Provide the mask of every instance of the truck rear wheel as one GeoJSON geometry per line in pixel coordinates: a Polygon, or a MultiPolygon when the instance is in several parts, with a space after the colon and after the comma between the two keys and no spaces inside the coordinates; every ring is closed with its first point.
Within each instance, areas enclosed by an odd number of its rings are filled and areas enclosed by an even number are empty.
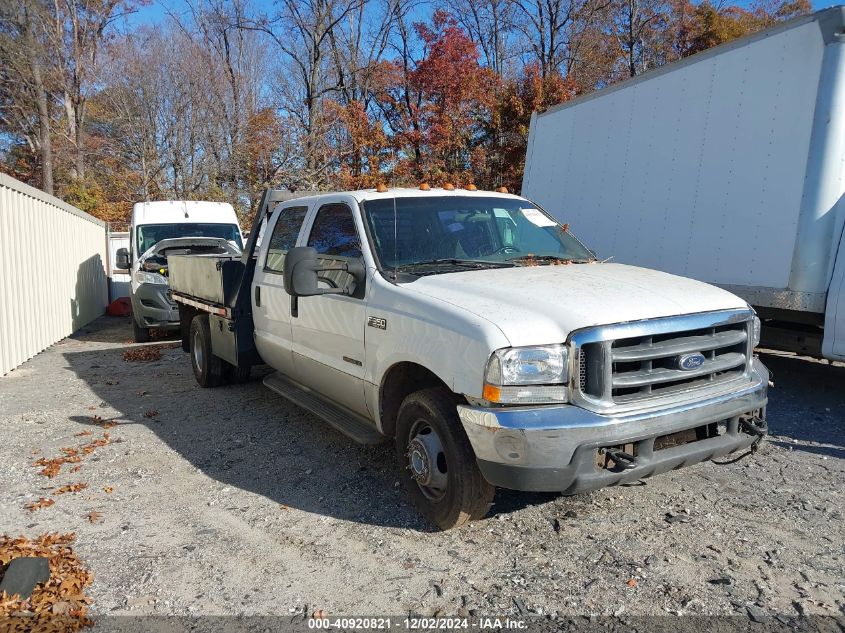
{"type": "Polygon", "coordinates": [[[132,318],[133,330],[133,338],[136,343],[145,343],[151,341],[150,329],[145,327],[140,327],[135,319],[134,315],[132,318]]]}
{"type": "Polygon", "coordinates": [[[217,387],[223,382],[224,365],[222,360],[212,354],[209,320],[207,315],[198,315],[192,321],[190,331],[190,354],[193,371],[197,382],[203,387],[217,387]]]}
{"type": "Polygon", "coordinates": [[[454,399],[451,394],[441,389],[427,389],[406,396],[399,410],[396,433],[396,449],[401,469],[400,477],[414,506],[429,521],[444,530],[459,526],[471,520],[482,518],[490,508],[496,489],[484,479],[477,465],[474,453],[458,419],[454,399]]]}

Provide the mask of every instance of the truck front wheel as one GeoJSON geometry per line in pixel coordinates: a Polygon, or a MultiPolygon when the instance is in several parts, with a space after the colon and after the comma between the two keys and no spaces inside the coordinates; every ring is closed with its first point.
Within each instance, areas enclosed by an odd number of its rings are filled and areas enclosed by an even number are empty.
{"type": "Polygon", "coordinates": [[[449,529],[482,517],[488,512],[496,489],[484,479],[477,465],[474,453],[459,421],[453,396],[442,389],[426,389],[407,396],[400,407],[396,430],[396,448],[401,470],[400,476],[413,504],[424,517],[442,529],[449,529]]]}
{"type": "Polygon", "coordinates": [[[190,331],[190,352],[192,368],[197,382],[203,387],[216,387],[222,383],[224,370],[223,361],[212,354],[209,320],[207,315],[197,315],[192,321],[190,331]]]}
{"type": "Polygon", "coordinates": [[[150,329],[145,327],[140,327],[135,319],[134,315],[132,316],[133,332],[133,338],[136,343],[146,343],[151,340],[150,329]]]}

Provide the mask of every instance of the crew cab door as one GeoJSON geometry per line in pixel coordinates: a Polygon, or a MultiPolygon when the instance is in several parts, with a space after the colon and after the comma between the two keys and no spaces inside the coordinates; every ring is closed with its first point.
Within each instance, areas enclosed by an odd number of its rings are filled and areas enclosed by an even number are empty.
{"type": "MultiPolygon", "coordinates": [[[[297,315],[291,318],[295,378],[302,384],[363,415],[368,415],[364,394],[364,338],[366,313],[364,297],[364,288],[361,284],[351,296],[333,294],[298,298],[297,315]]],[[[328,267],[362,257],[361,239],[352,210],[345,202],[324,204],[318,209],[311,225],[306,245],[316,248],[322,265],[328,267]]],[[[320,273],[320,284],[329,287],[352,287],[355,283],[354,278],[344,270],[320,273]]]]}
{"type": "Polygon", "coordinates": [[[265,231],[258,256],[252,291],[252,301],[256,348],[264,361],[275,369],[290,376],[293,372],[290,297],[285,290],[283,281],[284,259],[289,249],[296,246],[309,206],[296,205],[281,208],[275,212],[265,231]]]}

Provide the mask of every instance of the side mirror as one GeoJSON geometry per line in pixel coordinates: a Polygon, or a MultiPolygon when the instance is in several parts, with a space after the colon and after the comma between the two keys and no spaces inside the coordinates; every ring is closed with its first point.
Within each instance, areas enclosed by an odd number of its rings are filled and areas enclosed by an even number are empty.
{"type": "Polygon", "coordinates": [[[285,257],[283,277],[285,288],[288,294],[294,297],[314,296],[328,294],[352,294],[349,288],[319,288],[318,273],[333,270],[344,270],[354,277],[358,284],[365,278],[365,270],[363,264],[359,259],[341,263],[337,266],[325,268],[321,266],[316,249],[312,247],[294,247],[289,250],[285,257]]]}
{"type": "Polygon", "coordinates": [[[117,269],[129,270],[131,267],[130,257],[129,252],[127,248],[119,248],[116,253],[116,260],[115,264],[117,269]]]}

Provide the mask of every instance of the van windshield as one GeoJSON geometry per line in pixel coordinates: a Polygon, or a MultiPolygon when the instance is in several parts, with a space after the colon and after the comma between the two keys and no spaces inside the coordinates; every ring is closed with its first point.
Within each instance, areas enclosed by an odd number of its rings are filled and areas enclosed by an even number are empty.
{"type": "Polygon", "coordinates": [[[236,224],[194,223],[170,223],[168,224],[149,224],[137,226],[136,231],[136,238],[139,255],[144,253],[160,241],[167,239],[190,237],[203,237],[222,238],[236,243],[239,248],[243,248],[240,232],[236,224]]]}
{"type": "Polygon", "coordinates": [[[387,198],[367,201],[361,204],[381,268],[395,271],[398,267],[413,273],[424,270],[427,265],[436,264],[442,267],[447,261],[456,266],[470,262],[476,267],[555,263],[562,260],[579,262],[594,260],[593,254],[555,220],[526,200],[497,197],[455,196],[387,198]]]}

